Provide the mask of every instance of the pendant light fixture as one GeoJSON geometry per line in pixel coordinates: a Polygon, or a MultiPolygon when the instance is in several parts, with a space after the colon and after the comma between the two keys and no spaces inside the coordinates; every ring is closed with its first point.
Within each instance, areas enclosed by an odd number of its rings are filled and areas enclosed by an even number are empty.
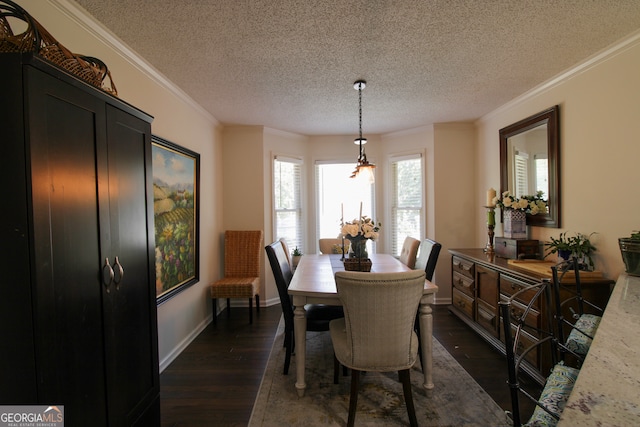
{"type": "Polygon", "coordinates": [[[351,178],[355,178],[361,176],[368,180],[370,183],[374,183],[375,178],[374,175],[374,171],[375,165],[368,162],[363,145],[367,143],[367,139],[362,136],[362,91],[366,86],[366,81],[362,80],[359,80],[354,83],[354,89],[358,90],[359,96],[359,137],[354,140],[354,143],[359,146],[359,154],[354,172],[352,173],[351,178]]]}

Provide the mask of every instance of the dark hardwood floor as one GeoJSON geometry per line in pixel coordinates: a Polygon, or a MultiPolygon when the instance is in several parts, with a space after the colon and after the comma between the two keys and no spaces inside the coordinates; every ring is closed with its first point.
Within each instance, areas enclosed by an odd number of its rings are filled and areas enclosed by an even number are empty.
{"type": "MultiPolygon", "coordinates": [[[[162,427],[195,426],[247,426],[254,402],[272,345],[281,313],[280,305],[267,308],[261,308],[259,316],[254,316],[254,323],[249,326],[247,308],[232,308],[228,318],[226,311],[218,316],[217,325],[210,324],[161,374],[161,405],[162,427]]],[[[504,356],[484,341],[448,310],[447,306],[434,306],[434,336],[454,357],[460,364],[503,409],[510,409],[510,403],[504,356]]],[[[526,405],[522,416],[528,416],[532,406],[526,405]]]]}

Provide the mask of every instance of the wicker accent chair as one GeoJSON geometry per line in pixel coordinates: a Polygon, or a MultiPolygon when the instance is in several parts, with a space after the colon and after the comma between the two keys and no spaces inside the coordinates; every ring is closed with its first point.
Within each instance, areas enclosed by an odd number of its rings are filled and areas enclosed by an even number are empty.
{"type": "MultiPolygon", "coordinates": [[[[279,295],[285,323],[284,340],[284,346],[286,350],[283,374],[287,376],[290,364],[291,356],[295,348],[294,333],[294,319],[293,306],[288,292],[288,288],[293,276],[292,270],[280,241],[276,241],[265,247],[265,249],[275,280],[279,295]]],[[[343,307],[319,304],[308,304],[305,306],[307,322],[307,331],[328,331],[331,320],[343,317],[343,307]]]]}
{"type": "Polygon", "coordinates": [[[553,291],[555,303],[555,316],[557,324],[557,330],[558,344],[561,360],[565,360],[565,355],[571,354],[576,359],[576,367],[580,367],[587,354],[602,317],[603,309],[583,298],[578,261],[574,256],[570,260],[562,262],[551,267],[553,279],[553,291]],[[564,276],[571,276],[571,286],[563,286],[564,276]]]}
{"type": "Polygon", "coordinates": [[[559,419],[574,386],[579,372],[576,368],[566,365],[558,359],[558,349],[552,313],[548,309],[547,318],[536,322],[532,313],[536,311],[543,297],[546,305],[551,306],[551,284],[547,279],[537,284],[524,287],[509,298],[502,298],[499,304],[503,328],[508,374],[508,385],[510,389],[512,408],[511,415],[514,427],[521,427],[521,420],[519,399],[522,395],[537,405],[525,426],[555,426],[559,419]],[[525,360],[542,352],[549,352],[553,367],[546,378],[544,386],[539,396],[522,387],[526,382],[521,364],[525,360]],[[528,337],[537,337],[531,345],[528,337]]]}
{"type": "Polygon", "coordinates": [[[418,347],[418,338],[413,330],[414,322],[425,283],[425,273],[421,269],[398,273],[371,273],[344,271],[336,272],[335,277],[338,293],[344,309],[344,318],[331,321],[330,330],[336,361],[351,369],[351,385],[348,422],[348,426],[354,426],[357,405],[360,371],[386,372],[398,371],[402,384],[410,425],[418,426],[411,392],[410,371],[417,359],[418,347]]]}
{"type": "Polygon", "coordinates": [[[259,312],[260,256],[263,239],[263,230],[242,231],[232,230],[226,230],[224,240],[224,277],[210,285],[210,294],[213,301],[214,325],[216,322],[217,298],[227,298],[227,314],[230,314],[230,298],[248,298],[249,306],[249,323],[252,324],[253,316],[252,300],[255,296],[257,314],[259,312]]]}
{"type": "Polygon", "coordinates": [[[412,269],[414,268],[420,243],[419,240],[409,236],[407,236],[404,241],[401,251],[399,259],[402,263],[406,265],[412,269]]]}

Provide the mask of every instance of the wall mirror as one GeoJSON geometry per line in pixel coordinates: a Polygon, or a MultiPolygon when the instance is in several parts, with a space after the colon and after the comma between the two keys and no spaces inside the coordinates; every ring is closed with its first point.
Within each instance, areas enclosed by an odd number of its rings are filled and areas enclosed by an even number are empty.
{"type": "Polygon", "coordinates": [[[527,225],[556,228],[560,228],[560,187],[559,178],[560,174],[559,155],[559,112],[557,105],[499,130],[500,140],[500,146],[501,192],[508,191],[518,197],[525,195],[533,195],[540,190],[544,192],[544,197],[547,201],[548,207],[548,214],[527,215],[527,225]]]}

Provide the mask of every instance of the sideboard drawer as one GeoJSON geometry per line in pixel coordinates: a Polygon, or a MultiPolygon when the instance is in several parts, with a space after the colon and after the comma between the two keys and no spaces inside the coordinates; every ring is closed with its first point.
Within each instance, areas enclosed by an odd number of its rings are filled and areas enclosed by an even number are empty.
{"type": "MultiPolygon", "coordinates": [[[[501,274],[500,277],[500,292],[508,297],[512,296],[519,291],[531,285],[521,281],[513,278],[507,275],[501,274]]],[[[533,297],[538,288],[521,293],[516,299],[521,302],[528,303],[533,297]]],[[[534,303],[533,307],[539,309],[539,303],[540,299],[537,299],[534,303]]]]}
{"type": "Polygon", "coordinates": [[[455,288],[473,298],[475,294],[475,285],[474,287],[475,282],[473,279],[462,274],[457,271],[453,271],[453,284],[455,288]]]}
{"type": "Polygon", "coordinates": [[[474,279],[474,270],[475,264],[469,260],[463,259],[459,257],[453,256],[452,259],[452,270],[472,279],[474,279]]]}
{"type": "MultiPolygon", "coordinates": [[[[537,310],[530,309],[525,318],[525,324],[532,328],[541,329],[541,324],[540,314],[537,310]]],[[[526,310],[526,306],[514,300],[511,305],[510,315],[513,323],[522,316],[526,310]]],[[[527,332],[534,336],[538,337],[539,333],[534,331],[530,329],[527,329],[527,332]]],[[[509,297],[503,294],[500,295],[502,301],[507,301],[509,297]]]]}
{"type": "Polygon", "coordinates": [[[452,293],[453,306],[466,315],[468,318],[473,319],[474,317],[474,300],[470,297],[464,293],[459,291],[457,288],[453,288],[452,293]]]}

